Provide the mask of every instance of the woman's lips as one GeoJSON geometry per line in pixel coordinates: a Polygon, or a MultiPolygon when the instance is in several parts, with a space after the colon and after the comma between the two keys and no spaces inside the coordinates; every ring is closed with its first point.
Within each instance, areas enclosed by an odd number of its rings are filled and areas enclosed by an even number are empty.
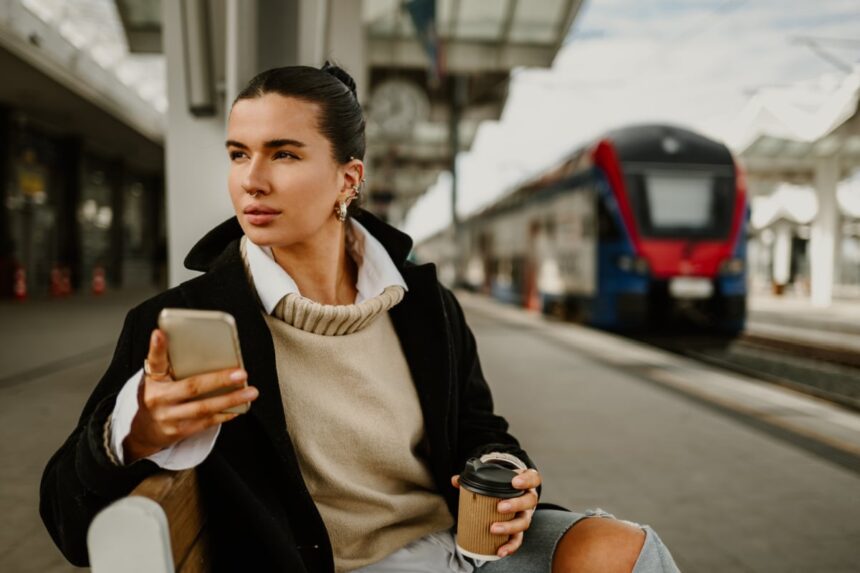
{"type": "Polygon", "coordinates": [[[274,212],[268,213],[258,212],[256,213],[246,213],[246,217],[247,221],[253,225],[265,225],[269,223],[275,219],[279,214],[274,212]]]}
{"type": "Polygon", "coordinates": [[[266,225],[275,219],[281,212],[268,207],[260,206],[249,206],[244,209],[244,213],[248,222],[253,225],[266,225]]]}
{"type": "Polygon", "coordinates": [[[244,216],[252,225],[267,225],[276,219],[278,215],[277,213],[258,213],[256,214],[250,213],[244,216]]]}

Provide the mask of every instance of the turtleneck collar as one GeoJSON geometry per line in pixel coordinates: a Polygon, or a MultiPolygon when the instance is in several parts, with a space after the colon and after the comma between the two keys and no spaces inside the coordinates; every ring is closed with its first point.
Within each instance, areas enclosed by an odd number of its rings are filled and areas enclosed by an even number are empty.
{"type": "MultiPolygon", "coordinates": [[[[347,221],[347,251],[358,267],[356,304],[381,295],[388,286],[399,286],[408,291],[405,281],[382,244],[359,222],[351,218],[347,221]]],[[[279,302],[290,293],[302,296],[294,280],[274,259],[271,248],[258,246],[243,235],[242,248],[254,286],[267,314],[272,314],[279,302]]]]}

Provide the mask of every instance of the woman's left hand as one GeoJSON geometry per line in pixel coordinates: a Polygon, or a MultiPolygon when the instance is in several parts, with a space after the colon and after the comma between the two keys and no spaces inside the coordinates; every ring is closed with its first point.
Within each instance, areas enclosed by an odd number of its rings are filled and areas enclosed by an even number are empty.
{"type": "MultiPolygon", "coordinates": [[[[491,525],[491,533],[510,536],[508,542],[501,546],[497,553],[501,558],[512,554],[518,550],[522,544],[524,532],[530,527],[532,517],[538,502],[538,498],[536,488],[541,485],[541,477],[537,470],[533,469],[526,470],[516,470],[518,474],[512,481],[513,488],[527,490],[525,494],[515,498],[500,500],[497,507],[500,513],[516,512],[514,518],[509,521],[501,522],[496,522],[491,525]]],[[[454,475],[451,480],[453,485],[459,489],[459,475],[454,475]]]]}

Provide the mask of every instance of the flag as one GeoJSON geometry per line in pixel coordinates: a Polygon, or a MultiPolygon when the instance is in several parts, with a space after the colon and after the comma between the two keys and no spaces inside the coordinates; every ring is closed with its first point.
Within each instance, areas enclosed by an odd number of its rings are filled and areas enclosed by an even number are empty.
{"type": "Polygon", "coordinates": [[[428,70],[428,79],[432,85],[438,85],[445,72],[444,67],[444,51],[438,36],[436,22],[436,0],[406,0],[403,5],[409,13],[415,28],[418,39],[430,61],[430,66],[428,70]]]}

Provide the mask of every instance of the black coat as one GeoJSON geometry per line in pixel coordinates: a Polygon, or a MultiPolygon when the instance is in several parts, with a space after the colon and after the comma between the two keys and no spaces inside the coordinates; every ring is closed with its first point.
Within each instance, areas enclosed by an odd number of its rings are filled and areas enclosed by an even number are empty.
{"type": "MultiPolygon", "coordinates": [[[[224,425],[211,455],[197,467],[217,570],[333,571],[332,551],[325,526],[303,481],[288,432],[278,384],[273,343],[256,295],[248,283],[238,245],[242,231],[235,217],[213,229],[192,249],[185,261],[186,267],[206,273],[145,301],[128,313],[111,363],[86,404],[76,428],[46,466],[41,485],[41,515],[54,541],[73,564],[87,564],[86,532],[95,514],[158,470],[154,463],[144,459],[122,468],[110,464],[103,447],[103,429],[121,387],[143,363],[159,311],[166,306],[224,310],[235,317],[248,379],[260,392],[249,413],[224,425]]],[[[482,373],[473,336],[453,295],[438,283],[434,264],[415,265],[405,260],[412,246],[411,238],[363,211],[357,219],[382,243],[404,277],[409,289],[401,303],[389,312],[413,377],[424,416],[426,434],[424,456],[437,488],[456,518],[457,490],[450,485],[450,476],[461,471],[467,458],[491,451],[510,452],[533,465],[507,430],[507,421],[494,414],[491,395],[482,373]]]]}

